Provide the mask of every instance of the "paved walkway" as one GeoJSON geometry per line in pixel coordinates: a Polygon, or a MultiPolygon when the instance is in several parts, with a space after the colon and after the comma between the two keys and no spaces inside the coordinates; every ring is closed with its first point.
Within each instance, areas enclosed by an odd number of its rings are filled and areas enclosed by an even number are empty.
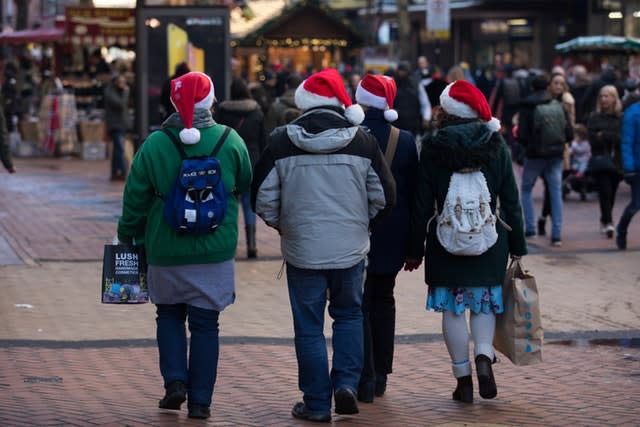
{"type": "MultiPolygon", "coordinates": [[[[167,412],[156,409],[163,385],[158,370],[153,305],[113,306],[99,304],[99,282],[103,244],[114,235],[123,184],[108,182],[108,163],[61,159],[17,159],[18,175],[0,174],[0,389],[0,426],[47,425],[220,425],[273,426],[305,425],[289,416],[290,407],[299,399],[292,327],[284,277],[276,278],[282,265],[277,234],[259,223],[257,261],[246,260],[242,233],[238,250],[236,303],[221,315],[221,356],[212,417],[207,423],[188,420],[185,412],[167,412]]],[[[613,242],[599,235],[597,202],[593,194],[585,203],[572,193],[566,203],[563,248],[552,248],[546,238],[533,238],[525,264],[537,276],[547,340],[544,363],[534,367],[514,367],[505,357],[495,368],[499,391],[498,399],[486,401],[477,396],[475,405],[463,405],[450,400],[454,382],[450,374],[448,356],[440,335],[440,316],[424,311],[425,288],[421,271],[399,275],[397,290],[398,317],[396,359],[387,394],[372,404],[360,404],[361,415],[334,418],[334,424],[399,426],[526,425],[639,425],[637,403],[640,399],[640,257],[640,219],[634,222],[629,232],[630,251],[615,251],[613,242]]],[[[615,219],[629,199],[628,188],[622,184],[614,214],[615,219]]]]}

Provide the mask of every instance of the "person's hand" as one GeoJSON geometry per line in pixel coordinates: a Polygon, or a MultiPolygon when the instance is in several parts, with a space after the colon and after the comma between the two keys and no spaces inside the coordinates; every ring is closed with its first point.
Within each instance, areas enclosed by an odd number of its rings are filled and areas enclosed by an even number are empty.
{"type": "Polygon", "coordinates": [[[12,174],[16,173],[16,169],[15,166],[13,166],[7,169],[10,174],[12,174]]]}
{"type": "Polygon", "coordinates": [[[416,259],[409,257],[405,259],[404,270],[404,271],[408,271],[410,272],[414,270],[418,269],[422,262],[422,258],[416,259]]]}
{"type": "Polygon", "coordinates": [[[513,261],[517,261],[521,260],[522,257],[521,256],[513,255],[514,254],[510,255],[511,260],[513,261]]]}

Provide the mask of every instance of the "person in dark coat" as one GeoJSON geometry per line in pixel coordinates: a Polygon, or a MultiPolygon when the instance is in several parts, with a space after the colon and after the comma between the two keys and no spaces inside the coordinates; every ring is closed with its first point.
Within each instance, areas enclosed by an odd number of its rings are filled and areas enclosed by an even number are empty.
{"type": "Polygon", "coordinates": [[[174,73],[170,78],[165,81],[162,87],[161,92],[161,105],[163,109],[163,116],[165,120],[172,114],[177,111],[170,100],[171,86],[171,81],[183,75],[187,74],[190,70],[189,65],[185,62],[181,62],[175,66],[174,73]]]}
{"type": "MultiPolygon", "coordinates": [[[[235,129],[245,142],[250,157],[252,168],[255,167],[261,153],[264,149],[265,145],[264,115],[257,101],[252,98],[247,84],[241,78],[235,78],[232,83],[230,89],[230,100],[221,102],[216,108],[215,118],[216,122],[229,126],[235,129]]],[[[256,216],[251,206],[250,191],[240,194],[245,223],[247,254],[247,258],[257,258],[256,230],[256,216]]]]}
{"type": "Polygon", "coordinates": [[[419,96],[419,92],[417,84],[409,75],[409,63],[403,61],[398,66],[394,74],[394,78],[397,88],[397,92],[395,108],[398,113],[398,119],[395,123],[396,127],[411,132],[414,137],[421,133],[422,123],[421,106],[419,96]]]}
{"type": "Polygon", "coordinates": [[[519,195],[508,147],[499,132],[500,122],[491,116],[490,107],[481,91],[468,82],[459,80],[448,85],[440,97],[442,110],[438,114],[435,133],[424,138],[419,167],[418,187],[411,216],[410,239],[405,269],[410,271],[418,267],[425,256],[425,281],[428,286],[427,309],[444,313],[442,325],[445,343],[451,358],[453,372],[458,384],[453,394],[454,400],[471,403],[473,399],[472,371],[468,353],[470,337],[464,311],[470,310],[471,338],[474,343],[475,362],[481,398],[490,399],[497,395],[497,388],[491,366],[495,356],[493,346],[496,316],[503,311],[502,288],[509,256],[519,258],[527,253],[519,195]],[[491,196],[490,206],[493,213],[500,203],[499,217],[510,227],[510,232],[499,220],[496,226],[498,237],[496,243],[483,253],[475,256],[462,256],[449,253],[440,243],[436,235],[436,221],[431,221],[435,208],[444,206],[452,173],[463,169],[482,170],[491,196]]]}
{"type": "Polygon", "coordinates": [[[105,119],[107,130],[113,145],[112,149],[111,168],[111,181],[124,181],[127,174],[127,166],[124,154],[124,142],[125,134],[130,125],[130,116],[128,108],[130,90],[123,75],[114,75],[110,83],[105,88],[104,92],[105,114],[105,119]]]}
{"type": "MultiPolygon", "coordinates": [[[[396,184],[396,205],[388,217],[371,229],[371,244],[364,291],[363,304],[365,343],[364,365],[358,391],[358,400],[365,402],[373,402],[374,396],[382,396],[386,390],[387,377],[392,371],[394,348],[396,310],[395,306],[394,289],[398,272],[402,269],[409,235],[410,213],[417,181],[418,152],[411,132],[399,129],[396,148],[386,156],[396,184]]],[[[398,114],[392,109],[396,93],[395,81],[387,76],[367,74],[357,86],[355,98],[365,111],[365,118],[362,124],[375,136],[382,152],[387,153],[391,144],[392,130],[398,131],[389,122],[396,121],[398,114]]]]}
{"type": "Polygon", "coordinates": [[[295,104],[295,91],[303,79],[298,73],[291,73],[287,78],[285,85],[285,90],[283,94],[275,100],[273,104],[271,105],[265,118],[265,128],[267,136],[277,127],[289,123],[286,116],[288,112],[299,112],[295,104]]]}
{"type": "Polygon", "coordinates": [[[595,111],[589,116],[587,123],[588,139],[591,146],[592,156],[587,170],[595,182],[598,193],[600,212],[600,233],[610,238],[614,237],[615,231],[612,215],[616,195],[619,184],[623,177],[620,153],[622,121],[622,104],[616,87],[612,85],[606,85],[600,89],[595,111]],[[609,162],[601,162],[605,158],[609,158],[609,162]]]}
{"type": "MultiPolygon", "coordinates": [[[[4,111],[0,109],[0,161],[8,172],[12,174],[16,172],[13,162],[9,144],[9,135],[6,122],[4,111]]],[[[3,97],[0,91],[0,106],[4,105],[3,97]]]]}

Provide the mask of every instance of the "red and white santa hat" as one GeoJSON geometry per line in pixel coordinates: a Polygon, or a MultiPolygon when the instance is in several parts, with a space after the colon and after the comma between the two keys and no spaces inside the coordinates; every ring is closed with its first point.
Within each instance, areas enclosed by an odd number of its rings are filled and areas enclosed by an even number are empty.
{"type": "Polygon", "coordinates": [[[193,127],[194,112],[196,108],[210,110],[213,104],[215,97],[214,86],[209,76],[201,72],[190,72],[181,76],[171,80],[171,88],[170,99],[180,116],[184,124],[184,128],[179,133],[181,141],[185,144],[195,144],[199,142],[200,138],[200,134],[199,130],[193,127]]]}
{"type": "Polygon", "coordinates": [[[359,125],[364,119],[364,113],[360,105],[353,104],[347,93],[342,77],[336,69],[329,68],[313,74],[301,83],[296,90],[295,95],[295,103],[298,108],[305,110],[316,107],[327,106],[345,107],[345,116],[349,122],[355,125],[359,125]]]}
{"type": "Polygon", "coordinates": [[[489,129],[495,132],[500,130],[500,121],[496,118],[492,116],[492,112],[484,95],[477,87],[465,80],[456,80],[445,87],[440,96],[440,103],[442,108],[449,114],[462,118],[478,118],[484,121],[489,129]]]}
{"type": "Polygon", "coordinates": [[[366,74],[357,87],[355,96],[356,100],[359,104],[383,110],[385,119],[390,122],[397,120],[398,116],[397,111],[393,109],[393,105],[397,91],[396,83],[391,77],[380,75],[366,74]]]}

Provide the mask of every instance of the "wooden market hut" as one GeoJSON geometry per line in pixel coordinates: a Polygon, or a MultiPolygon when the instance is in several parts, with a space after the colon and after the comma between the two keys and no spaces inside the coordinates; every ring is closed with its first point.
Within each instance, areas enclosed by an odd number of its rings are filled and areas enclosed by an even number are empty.
{"type": "Polygon", "coordinates": [[[350,63],[350,57],[358,53],[358,49],[364,45],[365,37],[357,32],[348,22],[327,6],[316,0],[303,0],[284,8],[280,14],[269,20],[261,26],[243,37],[231,40],[235,58],[240,61],[241,67],[250,80],[254,80],[267,64],[278,64],[289,66],[294,70],[301,73],[311,70],[317,70],[343,63],[350,63]]]}

